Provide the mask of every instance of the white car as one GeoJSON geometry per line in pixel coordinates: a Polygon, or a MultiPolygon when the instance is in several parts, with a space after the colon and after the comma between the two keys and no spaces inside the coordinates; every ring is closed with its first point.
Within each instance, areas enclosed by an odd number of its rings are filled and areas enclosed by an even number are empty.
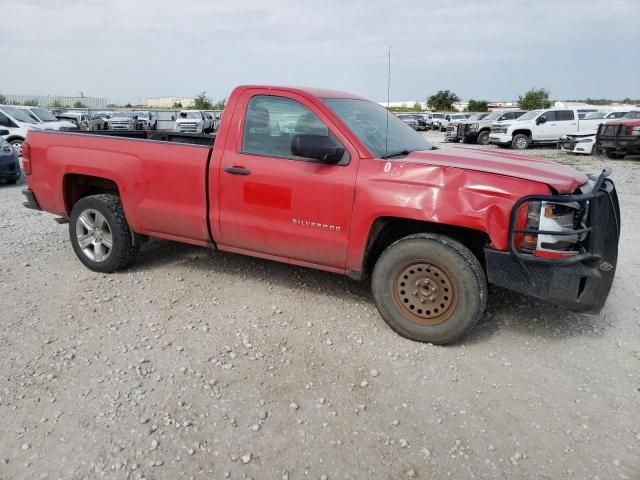
{"type": "Polygon", "coordinates": [[[19,106],[16,108],[23,110],[33,119],[38,123],[43,125],[46,129],[61,130],[77,130],[78,128],[74,123],[67,121],[57,119],[53,114],[44,108],[28,106],[19,106]]]}
{"type": "Polygon", "coordinates": [[[24,111],[13,106],[0,105],[0,129],[8,130],[9,134],[2,137],[9,143],[10,143],[18,155],[22,157],[22,145],[26,137],[28,131],[32,129],[37,130],[54,130],[50,128],[45,128],[24,111]]]}
{"type": "Polygon", "coordinates": [[[175,131],[183,133],[210,133],[213,129],[213,119],[211,115],[206,112],[195,110],[185,110],[178,113],[175,125],[175,131]]]}
{"type": "Polygon", "coordinates": [[[513,121],[492,125],[489,139],[490,143],[502,146],[510,146],[514,149],[521,150],[527,149],[532,144],[556,144],[563,135],[578,134],[592,134],[604,120],[600,119],[579,119],[580,113],[577,109],[567,109],[551,108],[545,109],[533,110],[513,121]]]}
{"type": "Polygon", "coordinates": [[[572,153],[589,155],[593,153],[596,143],[596,131],[591,132],[587,132],[580,134],[571,134],[562,136],[558,141],[558,149],[564,151],[572,153]]]}

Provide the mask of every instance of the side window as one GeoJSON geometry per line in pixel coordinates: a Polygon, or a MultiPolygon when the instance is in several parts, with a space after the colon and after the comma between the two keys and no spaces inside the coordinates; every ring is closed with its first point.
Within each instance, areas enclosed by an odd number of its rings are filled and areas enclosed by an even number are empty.
{"type": "Polygon", "coordinates": [[[567,121],[574,120],[574,112],[572,111],[566,110],[562,110],[560,111],[556,111],[556,119],[559,121],[567,121]]]}
{"type": "Polygon", "coordinates": [[[4,114],[0,112],[0,126],[6,127],[10,127],[10,121],[8,117],[4,114]]]}
{"type": "Polygon", "coordinates": [[[543,114],[546,118],[548,123],[549,122],[556,121],[557,117],[556,116],[556,111],[548,111],[543,114]]]}
{"type": "Polygon", "coordinates": [[[247,108],[244,126],[242,146],[242,153],[264,156],[283,158],[313,162],[314,160],[294,155],[292,151],[293,144],[299,140],[302,136],[325,137],[325,143],[336,148],[342,148],[344,152],[342,159],[336,164],[341,165],[348,163],[348,152],[316,114],[300,103],[289,98],[266,95],[258,95],[251,98],[247,108]]]}

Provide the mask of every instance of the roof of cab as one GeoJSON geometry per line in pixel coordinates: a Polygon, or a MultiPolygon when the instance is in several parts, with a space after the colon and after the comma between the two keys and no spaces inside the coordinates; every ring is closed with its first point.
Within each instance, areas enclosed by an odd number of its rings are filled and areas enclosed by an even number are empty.
{"type": "Polygon", "coordinates": [[[311,96],[319,98],[332,98],[355,99],[366,100],[365,98],[357,95],[345,92],[333,90],[308,87],[275,86],[271,85],[243,85],[236,88],[236,90],[261,89],[274,90],[281,90],[299,94],[305,96],[311,96]]]}

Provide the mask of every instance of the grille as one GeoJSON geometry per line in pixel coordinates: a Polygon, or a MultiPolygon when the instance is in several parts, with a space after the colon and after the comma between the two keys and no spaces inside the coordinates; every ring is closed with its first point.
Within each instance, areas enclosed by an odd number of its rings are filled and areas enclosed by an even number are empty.
{"type": "Polygon", "coordinates": [[[616,136],[621,126],[622,125],[610,125],[602,124],[600,128],[602,129],[600,133],[601,135],[612,136],[616,136]]]}
{"type": "Polygon", "coordinates": [[[178,126],[178,130],[183,133],[198,133],[198,126],[196,122],[187,122],[183,123],[179,123],[178,126]]]}
{"type": "Polygon", "coordinates": [[[128,130],[129,128],[129,122],[127,121],[111,121],[109,124],[109,128],[113,130],[128,130]]]}

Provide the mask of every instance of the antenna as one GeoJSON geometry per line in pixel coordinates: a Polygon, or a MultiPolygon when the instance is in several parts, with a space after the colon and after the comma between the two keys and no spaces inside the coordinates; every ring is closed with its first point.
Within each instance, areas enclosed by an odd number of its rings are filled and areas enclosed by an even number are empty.
{"type": "Polygon", "coordinates": [[[391,75],[391,45],[388,48],[388,70],[387,93],[387,110],[386,121],[385,144],[385,155],[388,154],[388,133],[389,119],[390,97],[391,75]]]}

